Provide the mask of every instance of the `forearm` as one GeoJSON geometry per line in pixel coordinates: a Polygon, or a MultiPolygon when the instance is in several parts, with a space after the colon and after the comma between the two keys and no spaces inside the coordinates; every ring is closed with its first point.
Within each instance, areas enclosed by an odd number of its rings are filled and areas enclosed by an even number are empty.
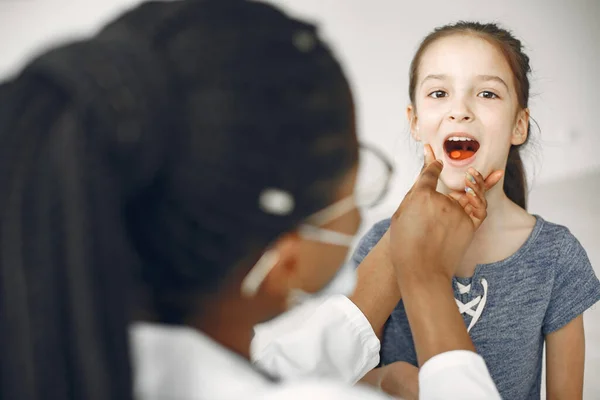
{"type": "Polygon", "coordinates": [[[358,282],[354,293],[350,298],[366,317],[378,337],[381,338],[384,325],[401,298],[400,290],[398,286],[395,270],[392,264],[389,252],[389,232],[387,232],[378,243],[365,258],[358,268],[358,282]]]}
{"type": "Polygon", "coordinates": [[[547,390],[547,395],[546,400],[579,400],[583,399],[583,388],[582,386],[576,389],[574,388],[567,390],[547,390]]]}
{"type": "Polygon", "coordinates": [[[381,389],[381,385],[384,373],[385,373],[384,367],[380,367],[372,370],[367,373],[363,378],[359,380],[359,383],[369,385],[376,388],[381,389]]]}
{"type": "Polygon", "coordinates": [[[465,350],[476,351],[468,334],[463,320],[458,311],[453,295],[450,278],[440,275],[419,276],[415,273],[400,277],[399,286],[404,298],[404,305],[414,340],[418,361],[420,366],[435,355],[454,350],[465,350]]]}
{"type": "Polygon", "coordinates": [[[583,384],[584,380],[583,365],[583,361],[580,366],[568,371],[568,373],[566,368],[559,367],[558,369],[562,370],[562,374],[547,372],[546,383],[547,400],[574,400],[583,399],[583,384]]]}
{"type": "Polygon", "coordinates": [[[558,330],[546,336],[546,380],[547,396],[548,400],[575,400],[583,398],[584,367],[585,361],[585,338],[583,322],[583,317],[580,315],[565,326],[558,330]]]}

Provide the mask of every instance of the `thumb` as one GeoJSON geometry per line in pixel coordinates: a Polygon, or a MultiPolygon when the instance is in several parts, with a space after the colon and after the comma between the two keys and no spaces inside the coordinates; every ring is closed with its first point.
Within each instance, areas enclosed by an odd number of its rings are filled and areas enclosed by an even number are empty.
{"type": "Polygon", "coordinates": [[[504,171],[500,170],[494,172],[487,177],[484,182],[486,191],[491,189],[493,187],[500,181],[504,174],[504,171]]]}
{"type": "Polygon", "coordinates": [[[425,144],[424,147],[424,161],[423,170],[430,164],[436,160],[435,154],[434,154],[433,150],[429,144],[425,144]]]}
{"type": "Polygon", "coordinates": [[[433,159],[435,160],[430,163],[425,165],[419,177],[413,187],[413,188],[417,188],[430,189],[434,191],[436,190],[439,178],[443,168],[442,161],[433,159]]]}

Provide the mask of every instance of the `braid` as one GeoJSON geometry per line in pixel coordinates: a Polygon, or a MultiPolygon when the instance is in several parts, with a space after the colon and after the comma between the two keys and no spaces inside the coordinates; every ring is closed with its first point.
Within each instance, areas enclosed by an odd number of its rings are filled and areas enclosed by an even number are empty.
{"type": "Polygon", "coordinates": [[[2,336],[3,363],[10,362],[12,367],[2,367],[2,398],[42,398],[129,399],[131,393],[126,325],[130,318],[128,304],[130,273],[123,265],[136,265],[127,243],[118,209],[128,194],[150,184],[163,161],[166,145],[162,131],[168,124],[161,119],[147,120],[148,116],[156,115],[168,86],[157,87],[166,75],[146,66],[155,65],[138,47],[113,39],[75,43],[50,52],[33,61],[13,83],[3,89],[0,128],[3,146],[0,152],[0,173],[5,186],[0,197],[1,223],[0,239],[2,278],[1,284],[2,336]]]}

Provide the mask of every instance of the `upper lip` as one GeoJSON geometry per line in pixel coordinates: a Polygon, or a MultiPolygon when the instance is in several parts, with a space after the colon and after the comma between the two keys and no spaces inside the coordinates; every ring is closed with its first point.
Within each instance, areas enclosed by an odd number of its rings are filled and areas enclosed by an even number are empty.
{"type": "Polygon", "coordinates": [[[452,137],[465,137],[476,141],[479,142],[479,140],[474,136],[468,133],[464,132],[453,132],[449,134],[444,138],[444,143],[452,137]]]}

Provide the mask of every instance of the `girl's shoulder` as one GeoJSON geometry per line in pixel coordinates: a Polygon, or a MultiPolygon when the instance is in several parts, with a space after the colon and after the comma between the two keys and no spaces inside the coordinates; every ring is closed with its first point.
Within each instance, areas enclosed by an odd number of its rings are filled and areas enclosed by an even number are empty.
{"type": "Polygon", "coordinates": [[[375,223],[366,233],[361,240],[365,242],[369,241],[373,241],[378,242],[381,238],[388,230],[391,224],[391,218],[386,218],[375,223]]]}
{"type": "Polygon", "coordinates": [[[571,259],[574,257],[587,259],[587,255],[581,243],[568,227],[548,221],[538,215],[534,215],[536,222],[535,226],[528,241],[529,247],[528,251],[535,254],[536,257],[546,258],[550,260],[560,261],[566,258],[571,259]]]}
{"type": "Polygon", "coordinates": [[[529,254],[535,258],[537,266],[550,270],[551,284],[551,292],[542,329],[543,334],[548,334],[562,327],[600,300],[600,282],[592,266],[586,251],[580,242],[567,227],[546,221],[537,215],[538,222],[535,227],[540,226],[536,245],[529,254]]]}

